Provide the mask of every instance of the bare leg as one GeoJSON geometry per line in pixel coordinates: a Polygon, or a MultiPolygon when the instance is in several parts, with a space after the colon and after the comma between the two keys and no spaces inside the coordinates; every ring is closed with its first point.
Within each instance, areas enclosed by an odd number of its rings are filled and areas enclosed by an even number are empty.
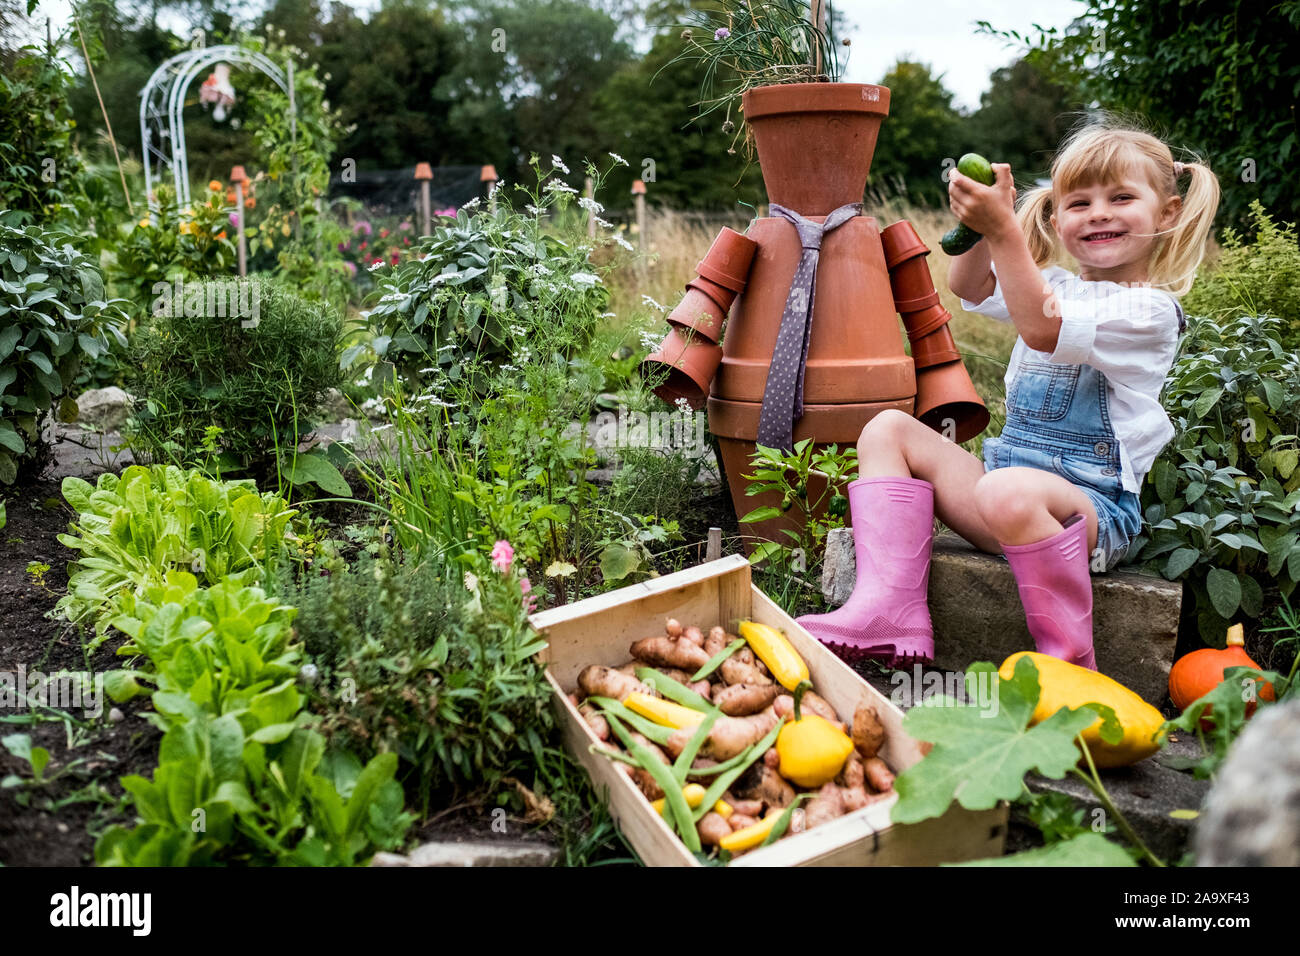
{"type": "Polygon", "coordinates": [[[880,413],[865,426],[858,442],[859,476],[863,478],[887,476],[914,477],[930,482],[934,487],[935,512],[945,524],[982,551],[994,554],[1003,553],[997,536],[975,504],[975,486],[985,475],[984,464],[972,454],[906,413],[891,409],[880,413]]]}
{"type": "Polygon", "coordinates": [[[1084,514],[1088,527],[1088,546],[1090,554],[1097,546],[1098,520],[1095,508],[1087,494],[1059,475],[1041,469],[1024,467],[1007,467],[988,472],[978,483],[973,495],[976,508],[999,541],[1008,545],[1028,544],[1054,536],[1063,530],[1063,521],[1076,513],[1084,514]]]}

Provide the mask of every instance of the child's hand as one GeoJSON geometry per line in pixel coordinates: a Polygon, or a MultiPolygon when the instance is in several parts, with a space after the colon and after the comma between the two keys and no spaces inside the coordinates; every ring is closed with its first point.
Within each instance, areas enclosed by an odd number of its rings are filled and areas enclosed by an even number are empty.
{"type": "Polygon", "coordinates": [[[1018,228],[1014,207],[1016,193],[1009,164],[997,163],[992,165],[996,179],[994,186],[986,186],[962,174],[954,168],[950,171],[949,186],[950,209],[960,222],[989,238],[996,238],[1018,228]]]}

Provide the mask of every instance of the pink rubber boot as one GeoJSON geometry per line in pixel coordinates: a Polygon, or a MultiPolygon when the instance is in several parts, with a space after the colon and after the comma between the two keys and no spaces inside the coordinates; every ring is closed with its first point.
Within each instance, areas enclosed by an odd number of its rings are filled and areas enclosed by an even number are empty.
{"type": "Polygon", "coordinates": [[[1025,545],[1003,545],[1003,550],[1016,578],[1029,629],[1038,651],[1096,671],[1093,643],[1093,597],[1087,545],[1087,524],[1082,514],[1075,514],[1066,520],[1063,530],[1055,536],[1025,545]]]}
{"type": "Polygon", "coordinates": [[[853,593],[842,607],[830,613],[802,616],[797,621],[849,664],[864,658],[884,658],[893,666],[931,662],[934,655],[933,631],[927,603],[927,592],[933,536],[933,485],[925,480],[900,477],[878,477],[857,480],[848,486],[856,560],[856,581],[853,593]]]}

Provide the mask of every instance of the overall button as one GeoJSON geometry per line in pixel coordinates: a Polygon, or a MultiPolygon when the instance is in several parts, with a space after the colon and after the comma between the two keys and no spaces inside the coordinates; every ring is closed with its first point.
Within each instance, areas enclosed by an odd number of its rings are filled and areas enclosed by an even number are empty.
{"type": "Polygon", "coordinates": [[[1108,466],[1103,468],[1101,473],[1106,476],[1115,476],[1117,473],[1115,468],[1108,466]]]}
{"type": "Polygon", "coordinates": [[[1109,454],[1110,448],[1109,444],[1105,442],[1097,442],[1094,448],[1095,453],[1100,456],[1103,456],[1109,454]]]}

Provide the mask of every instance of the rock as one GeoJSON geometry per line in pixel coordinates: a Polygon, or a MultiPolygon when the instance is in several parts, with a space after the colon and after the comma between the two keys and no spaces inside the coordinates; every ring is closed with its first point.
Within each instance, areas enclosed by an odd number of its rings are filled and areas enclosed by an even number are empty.
{"type": "Polygon", "coordinates": [[[330,420],[340,420],[351,416],[355,413],[352,404],[340,390],[335,388],[329,388],[321,400],[321,409],[330,420]]]}
{"type": "Polygon", "coordinates": [[[131,411],[134,399],[120,387],[110,386],[105,388],[88,390],[76,399],[78,410],[77,421],[98,428],[103,431],[117,431],[122,427],[131,411]]]}
{"type": "Polygon", "coordinates": [[[1300,698],[1259,709],[1235,742],[1206,799],[1195,834],[1196,862],[1198,866],[1300,866],[1300,698]]]}
{"type": "Polygon", "coordinates": [[[114,707],[109,710],[108,719],[110,723],[121,723],[125,718],[124,714],[118,707],[114,707]]]}
{"type": "Polygon", "coordinates": [[[547,844],[501,840],[497,841],[434,842],[421,845],[408,856],[379,852],[372,858],[371,866],[459,867],[524,867],[553,865],[558,856],[558,849],[547,844]]]}
{"type": "Polygon", "coordinates": [[[823,565],[821,586],[823,595],[830,607],[837,608],[846,603],[854,588],[856,576],[856,560],[852,528],[834,528],[827,533],[825,560],[823,565]]]}
{"type": "MultiPolygon", "coordinates": [[[[1004,556],[982,553],[956,534],[944,533],[934,538],[928,596],[936,643],[936,667],[960,672],[977,660],[998,664],[1014,652],[1033,648],[1014,575],[1004,556]]],[[[1155,575],[1125,569],[1094,575],[1094,639],[1099,669],[1116,678],[1147,700],[1158,705],[1165,697],[1177,636],[1183,586],[1155,575]]],[[[853,590],[856,568],[851,530],[828,533],[822,589],[829,607],[841,607],[853,590]]]]}

